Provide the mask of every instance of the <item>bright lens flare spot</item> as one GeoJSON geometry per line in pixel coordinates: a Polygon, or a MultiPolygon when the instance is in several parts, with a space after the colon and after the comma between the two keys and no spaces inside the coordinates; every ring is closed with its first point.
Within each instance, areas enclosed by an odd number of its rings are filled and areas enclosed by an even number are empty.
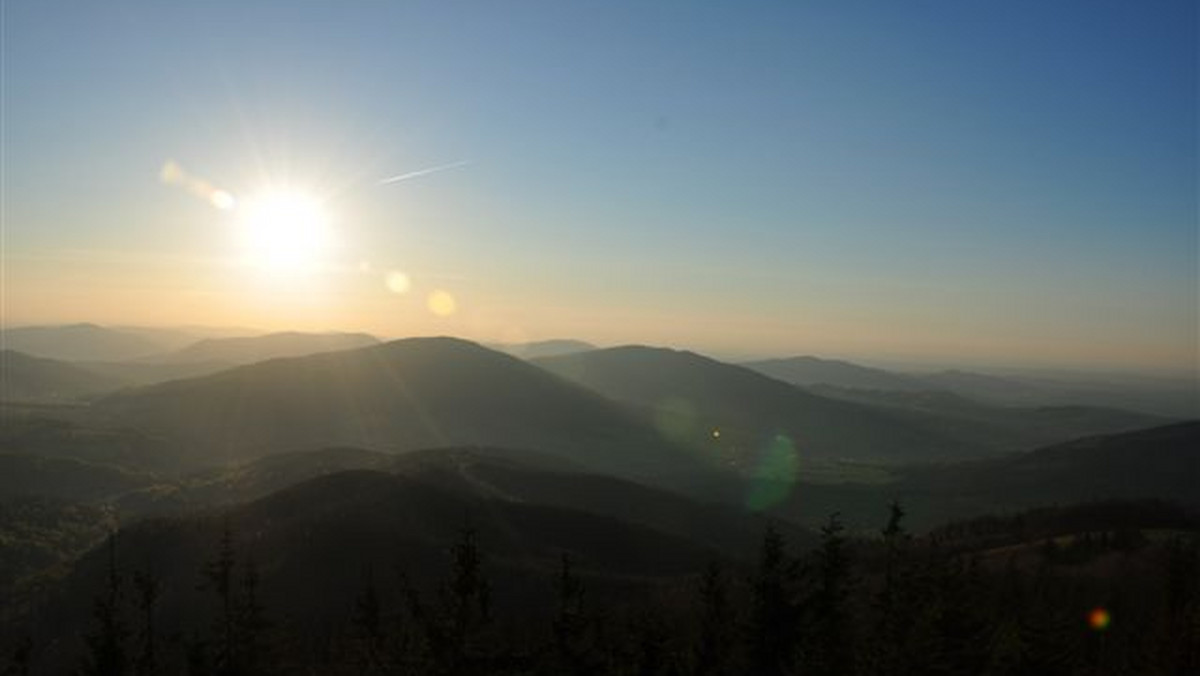
{"type": "Polygon", "coordinates": [[[394,293],[399,294],[404,294],[410,289],[411,285],[410,278],[402,272],[398,271],[391,271],[386,275],[385,282],[388,289],[394,293]]]}
{"type": "Polygon", "coordinates": [[[427,301],[427,307],[433,314],[442,317],[447,317],[455,313],[457,309],[457,304],[453,295],[446,291],[442,290],[437,290],[429,294],[427,301]]]}
{"type": "Polygon", "coordinates": [[[238,226],[240,244],[248,261],[257,267],[274,271],[312,271],[317,267],[333,244],[333,233],[327,216],[318,200],[306,194],[297,192],[270,192],[250,200],[239,209],[240,215],[238,226]]]}
{"type": "Polygon", "coordinates": [[[1090,628],[1097,631],[1103,631],[1109,627],[1111,620],[1111,615],[1106,609],[1099,607],[1094,609],[1088,614],[1087,621],[1090,628]]]}
{"type": "Polygon", "coordinates": [[[215,190],[209,195],[209,199],[216,208],[227,211],[233,209],[236,204],[235,198],[228,192],[221,190],[215,190]]]}
{"type": "Polygon", "coordinates": [[[778,434],[761,450],[755,466],[750,477],[750,486],[745,505],[752,511],[759,512],[783,502],[789,495],[797,479],[799,467],[799,458],[793,440],[782,434],[778,434]]]}

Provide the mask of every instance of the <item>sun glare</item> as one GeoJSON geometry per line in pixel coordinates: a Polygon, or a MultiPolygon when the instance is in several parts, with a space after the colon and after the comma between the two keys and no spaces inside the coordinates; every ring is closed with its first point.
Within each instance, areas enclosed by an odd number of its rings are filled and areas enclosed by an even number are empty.
{"type": "Polygon", "coordinates": [[[240,245],[248,262],[257,267],[274,271],[303,272],[315,270],[325,257],[333,243],[333,233],[329,219],[319,200],[302,192],[290,191],[272,191],[251,199],[239,207],[238,232],[240,245]]]}

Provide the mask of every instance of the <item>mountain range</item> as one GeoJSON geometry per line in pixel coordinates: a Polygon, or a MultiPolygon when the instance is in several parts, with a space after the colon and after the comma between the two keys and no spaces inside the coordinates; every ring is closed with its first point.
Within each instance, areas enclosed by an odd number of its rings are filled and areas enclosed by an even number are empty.
{"type": "Polygon", "coordinates": [[[196,378],[169,382],[112,395],[94,405],[97,414],[171,441],[183,460],[201,464],[227,464],[277,452],[336,446],[348,446],[395,452],[454,445],[488,445],[539,450],[565,456],[585,466],[626,476],[683,475],[702,470],[705,462],[664,440],[631,410],[525,362],[466,341],[449,338],[405,339],[367,348],[266,361],[196,378]]]}

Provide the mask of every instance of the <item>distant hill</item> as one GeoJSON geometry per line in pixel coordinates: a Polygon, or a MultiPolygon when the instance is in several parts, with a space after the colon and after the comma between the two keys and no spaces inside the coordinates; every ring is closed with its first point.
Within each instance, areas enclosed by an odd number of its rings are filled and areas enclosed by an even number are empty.
{"type": "Polygon", "coordinates": [[[235,365],[247,364],[274,358],[295,357],[318,353],[358,348],[378,344],[380,340],[366,333],[320,333],[280,332],[263,335],[247,337],[213,338],[202,340],[177,351],[154,359],[160,362],[193,364],[216,363],[235,365]]]}
{"type": "Polygon", "coordinates": [[[163,351],[165,342],[132,330],[107,328],[93,324],[85,323],[59,326],[35,326],[4,329],[0,334],[0,342],[5,348],[36,356],[67,361],[118,361],[143,357],[163,351]]]}
{"type": "Polygon", "coordinates": [[[1193,421],[1114,435],[1092,437],[1048,447],[1025,454],[914,474],[911,480],[930,487],[958,483],[961,478],[970,477],[976,487],[998,501],[1078,502],[1112,498],[1160,498],[1200,507],[1200,435],[1200,422],[1193,421]]]}
{"type": "Polygon", "coordinates": [[[46,358],[35,357],[13,350],[0,350],[0,400],[13,401],[52,402],[73,401],[87,396],[117,390],[125,384],[121,379],[99,374],[73,364],[46,358]]]}
{"type": "Polygon", "coordinates": [[[1162,417],[1118,409],[1089,406],[1003,406],[984,403],[946,391],[886,391],[854,389],[821,385],[810,387],[813,392],[831,397],[885,408],[948,436],[965,440],[971,443],[983,443],[1002,451],[1024,451],[1081,437],[1130,431],[1161,425],[1172,421],[1162,417]]]}
{"type": "Polygon", "coordinates": [[[96,412],[171,441],[184,459],[211,464],[233,463],[272,453],[328,446],[346,446],[391,451],[462,445],[484,445],[533,449],[568,457],[590,468],[628,476],[683,475],[700,469],[701,462],[668,443],[627,409],[520,360],[459,339],[419,337],[358,349],[262,362],[203,377],[166,383],[121,393],[96,403],[96,412]]]}
{"type": "Polygon", "coordinates": [[[837,509],[852,522],[863,526],[882,521],[881,505],[894,498],[904,502],[916,526],[927,527],[978,515],[1010,512],[1020,509],[1115,499],[1153,499],[1173,501],[1196,511],[1200,505],[1200,422],[1186,422],[1113,435],[1091,437],[1018,454],[951,465],[916,466],[898,470],[896,479],[888,483],[826,486],[802,484],[788,488],[789,499],[778,509],[780,514],[811,526],[815,516],[837,509]]]}
{"type": "Polygon", "coordinates": [[[536,364],[609,397],[645,408],[665,433],[698,448],[716,449],[747,470],[769,447],[792,443],[800,457],[871,459],[898,462],[935,458],[964,458],[986,452],[988,448],[948,438],[874,407],[819,396],[749,369],[713,360],[690,352],[640,346],[628,346],[535,360],[536,364]]]}
{"type": "Polygon", "coordinates": [[[909,391],[930,389],[928,385],[917,379],[882,369],[867,367],[845,361],[818,358],[811,356],[792,357],[748,362],[741,365],[776,379],[802,386],[829,385],[846,388],[894,391],[909,391]]]}
{"type": "Polygon", "coordinates": [[[931,373],[921,374],[918,378],[929,389],[946,390],[983,401],[1004,404],[1035,404],[1053,400],[1054,394],[1050,389],[1016,379],[954,369],[931,373]]]}
{"type": "Polygon", "coordinates": [[[1084,406],[1121,409],[1176,419],[1200,417],[1200,381],[1194,376],[1161,377],[1057,372],[1025,372],[1000,375],[955,369],[932,372],[900,372],[863,366],[849,362],[805,356],[749,362],[744,365],[772,377],[803,387],[830,387],[877,392],[946,392],[994,406],[1045,407],[1084,406]]]}
{"type": "Polygon", "coordinates": [[[571,339],[553,339],[547,340],[523,343],[500,343],[487,345],[489,347],[523,359],[532,359],[570,354],[597,349],[595,345],[583,341],[571,339]]]}

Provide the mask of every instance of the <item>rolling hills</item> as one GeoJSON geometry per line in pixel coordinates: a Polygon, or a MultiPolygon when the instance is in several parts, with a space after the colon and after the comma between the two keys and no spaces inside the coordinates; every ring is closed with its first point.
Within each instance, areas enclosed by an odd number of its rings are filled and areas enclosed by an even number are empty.
{"type": "Polygon", "coordinates": [[[126,383],[121,379],[103,375],[67,362],[46,358],[36,357],[13,350],[0,350],[0,401],[46,402],[69,402],[118,389],[126,383]]]}
{"type": "Polygon", "coordinates": [[[831,510],[840,510],[851,522],[863,527],[878,522],[881,502],[897,498],[904,503],[916,528],[926,528],[952,520],[1029,508],[1117,499],[1153,499],[1173,501],[1191,510],[1200,510],[1200,422],[1194,421],[1117,434],[1090,437],[1025,452],[955,464],[917,465],[897,470],[892,481],[873,484],[814,485],[802,482],[786,487],[788,498],[776,509],[779,514],[810,526],[831,510]]]}
{"type": "Polygon", "coordinates": [[[96,413],[171,441],[182,459],[197,464],[229,464],[276,452],[342,445],[394,452],[456,445],[484,445],[539,450],[567,457],[589,468],[625,476],[682,475],[701,470],[704,462],[666,441],[628,409],[518,359],[454,338],[419,338],[353,350],[266,361],[199,378],[174,381],[118,394],[96,403],[96,413]]]}
{"type": "Polygon", "coordinates": [[[699,447],[720,447],[732,461],[745,468],[762,449],[783,436],[802,457],[837,458],[898,462],[935,458],[964,458],[989,452],[988,445],[966,443],[935,432],[874,407],[822,397],[751,370],[684,351],[638,346],[628,346],[535,360],[538,365],[611,398],[641,407],[656,419],[660,429],[684,442],[699,447]]]}
{"type": "MultiPolygon", "coordinates": [[[[223,530],[228,527],[238,570],[251,558],[258,572],[258,598],[288,631],[319,638],[322,626],[342,622],[370,578],[384,596],[394,598],[401,593],[399,572],[417,589],[429,590],[447,573],[449,548],[469,526],[485,555],[484,570],[494,590],[490,603],[497,609],[519,609],[527,619],[548,616],[554,603],[553,580],[562,555],[569,554],[577,570],[588,579],[589,592],[602,595],[612,589],[638,589],[699,571],[722,555],[708,547],[644,527],[585,512],[542,505],[480,498],[434,485],[410,476],[362,470],[325,475],[222,512],[138,523],[122,529],[116,540],[116,556],[126,572],[152,565],[162,593],[156,607],[157,622],[164,639],[163,653],[181,656],[186,652],[168,639],[205,629],[214,620],[217,607],[211,589],[195,584],[219,550],[223,530]]],[[[39,647],[38,666],[49,669],[62,668],[62,656],[79,654],[91,611],[90,599],[106,577],[109,551],[102,545],[80,559],[67,576],[42,595],[34,623],[26,627],[39,647]]]]}
{"type": "Polygon", "coordinates": [[[847,388],[894,391],[917,391],[928,389],[928,385],[916,378],[883,369],[868,367],[842,360],[826,359],[808,355],[746,362],[741,365],[776,379],[802,386],[825,385],[847,388]]]}
{"type": "Polygon", "coordinates": [[[352,349],[376,345],[381,341],[366,333],[323,333],[279,332],[255,336],[204,339],[174,352],[154,358],[153,361],[163,363],[207,363],[231,365],[242,365],[271,359],[302,356],[317,353],[352,349]]]}
{"type": "Polygon", "coordinates": [[[0,343],[6,348],[36,356],[67,361],[117,361],[139,358],[162,352],[174,344],[171,338],[161,332],[148,332],[131,329],[118,329],[86,323],[58,326],[35,326],[7,328],[0,332],[0,343]]]}

